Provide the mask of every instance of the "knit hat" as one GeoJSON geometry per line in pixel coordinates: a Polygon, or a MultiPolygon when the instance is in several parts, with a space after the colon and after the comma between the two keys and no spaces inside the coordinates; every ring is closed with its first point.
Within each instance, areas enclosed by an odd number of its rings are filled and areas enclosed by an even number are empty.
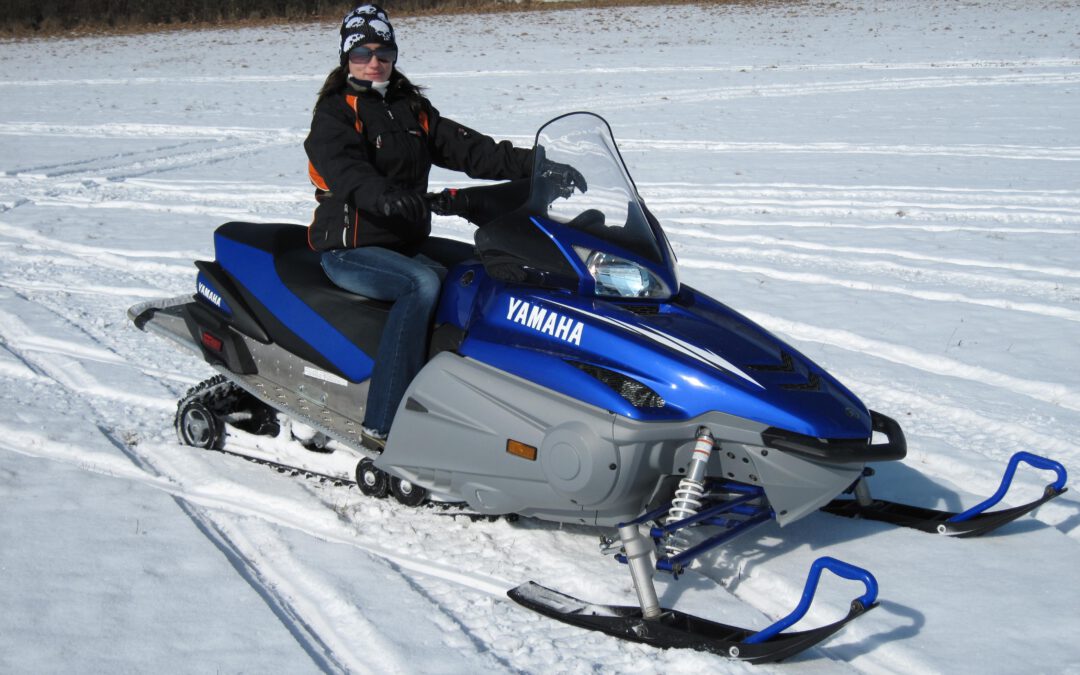
{"type": "Polygon", "coordinates": [[[356,7],[344,16],[340,31],[341,41],[339,54],[343,62],[350,50],[355,46],[375,43],[396,48],[395,36],[387,14],[380,6],[373,4],[365,4],[356,7]]]}

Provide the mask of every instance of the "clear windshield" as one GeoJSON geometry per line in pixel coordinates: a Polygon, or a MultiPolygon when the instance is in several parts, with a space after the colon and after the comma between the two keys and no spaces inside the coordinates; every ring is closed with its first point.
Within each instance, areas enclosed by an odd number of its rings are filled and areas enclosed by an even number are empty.
{"type": "Polygon", "coordinates": [[[662,262],[659,244],[641,205],[640,199],[615,144],[610,128],[604,119],[590,113],[574,113],[552,120],[537,133],[532,190],[533,204],[539,206],[547,201],[546,213],[538,214],[613,244],[658,263],[662,262]]]}

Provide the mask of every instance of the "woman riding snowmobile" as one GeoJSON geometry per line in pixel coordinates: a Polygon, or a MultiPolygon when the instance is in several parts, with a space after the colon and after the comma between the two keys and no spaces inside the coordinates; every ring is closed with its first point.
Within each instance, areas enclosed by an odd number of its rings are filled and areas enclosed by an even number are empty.
{"type": "Polygon", "coordinates": [[[365,441],[378,450],[383,446],[402,395],[425,361],[427,333],[447,268],[473,255],[472,245],[430,236],[431,218],[425,195],[432,165],[462,171],[476,179],[520,179],[531,175],[532,152],[485,136],[441,115],[417,87],[396,66],[398,54],[395,34],[385,11],[375,4],[363,4],[347,13],[340,28],[340,64],[330,73],[319,94],[305,148],[318,203],[307,237],[311,248],[322,253],[321,266],[334,284],[353,293],[394,303],[379,344],[363,427],[365,441]]]}

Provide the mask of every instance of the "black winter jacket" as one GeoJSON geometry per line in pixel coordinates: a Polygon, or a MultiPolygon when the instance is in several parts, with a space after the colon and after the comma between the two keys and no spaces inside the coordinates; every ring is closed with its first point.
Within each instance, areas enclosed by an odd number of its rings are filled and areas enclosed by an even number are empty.
{"type": "Polygon", "coordinates": [[[316,105],[310,131],[304,144],[318,204],[309,231],[309,246],[318,251],[365,246],[380,246],[412,254],[430,233],[430,217],[421,223],[378,214],[377,199],[388,190],[405,189],[426,193],[431,165],[464,172],[471,177],[496,180],[525,178],[532,172],[532,151],[514,147],[509,141],[498,142],[443,116],[402,77],[392,77],[385,97],[350,78],[342,94],[323,97],[316,105]]]}

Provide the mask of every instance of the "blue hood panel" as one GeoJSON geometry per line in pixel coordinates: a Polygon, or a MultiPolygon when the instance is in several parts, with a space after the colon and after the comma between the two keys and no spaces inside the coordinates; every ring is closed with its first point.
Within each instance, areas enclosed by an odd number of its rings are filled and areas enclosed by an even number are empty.
{"type": "Polygon", "coordinates": [[[634,419],[686,419],[715,410],[809,436],[823,438],[870,438],[871,419],[864,405],[829,374],[781,340],[728,307],[686,286],[670,303],[609,302],[558,291],[512,288],[493,282],[478,290],[473,315],[468,318],[468,336],[461,353],[565,394],[634,419]],[[636,408],[611,388],[567,362],[574,361],[613,370],[648,386],[667,402],[662,408],[636,408]]]}

